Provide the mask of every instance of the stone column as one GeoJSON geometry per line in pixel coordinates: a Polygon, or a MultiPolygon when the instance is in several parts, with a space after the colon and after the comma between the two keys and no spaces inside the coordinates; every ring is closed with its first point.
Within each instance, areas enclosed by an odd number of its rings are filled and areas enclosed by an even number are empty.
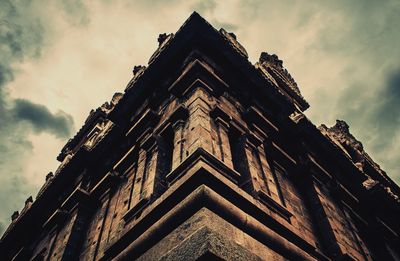
{"type": "Polygon", "coordinates": [[[266,186],[268,187],[269,196],[277,202],[283,204],[282,199],[281,201],[280,191],[278,191],[278,188],[279,184],[277,184],[277,181],[274,173],[272,172],[271,167],[268,161],[266,156],[264,144],[260,144],[257,148],[258,154],[260,159],[260,163],[264,174],[266,186]]]}
{"type": "Polygon", "coordinates": [[[251,143],[248,138],[246,138],[245,145],[245,155],[248,165],[248,170],[250,177],[253,191],[257,194],[262,191],[268,194],[268,188],[265,182],[265,179],[263,171],[259,160],[258,153],[257,145],[251,143]]]}
{"type": "Polygon", "coordinates": [[[229,126],[228,123],[219,117],[215,119],[215,123],[217,127],[218,144],[219,152],[218,158],[222,161],[229,167],[233,169],[233,165],[232,158],[230,142],[229,138],[228,133],[229,126]]]}
{"type": "Polygon", "coordinates": [[[64,241],[58,245],[64,246],[64,249],[59,249],[58,258],[51,257],[55,259],[68,260],[77,260],[79,257],[83,243],[84,238],[84,234],[86,230],[88,223],[89,216],[91,211],[88,206],[78,203],[75,209],[72,211],[69,222],[66,226],[63,237],[60,236],[60,239],[64,241]]]}
{"type": "Polygon", "coordinates": [[[147,167],[147,173],[146,178],[143,183],[142,194],[143,198],[150,199],[154,195],[160,194],[162,188],[161,179],[162,181],[161,172],[161,164],[163,159],[161,157],[162,150],[160,146],[159,142],[154,139],[151,146],[147,149],[148,153],[148,157],[147,158],[148,162],[147,167]]]}
{"type": "MultiPolygon", "coordinates": [[[[100,243],[102,240],[104,229],[104,224],[108,212],[110,199],[109,189],[107,192],[102,195],[99,200],[99,205],[97,209],[93,215],[92,214],[91,220],[89,224],[86,236],[82,246],[82,251],[80,255],[80,260],[96,260],[97,255],[99,251],[100,243]]],[[[58,243],[56,246],[60,245],[58,243]]]]}
{"type": "Polygon", "coordinates": [[[139,148],[139,153],[137,166],[138,166],[135,179],[133,186],[133,190],[131,204],[131,208],[135,207],[139,202],[142,198],[141,195],[143,188],[143,181],[146,177],[147,151],[141,146],[140,150],[139,148]]]}
{"type": "Polygon", "coordinates": [[[178,165],[180,165],[184,158],[184,148],[185,140],[184,135],[185,129],[184,131],[185,125],[185,121],[183,120],[179,120],[173,124],[174,137],[173,144],[172,168],[173,171],[178,165]]]}
{"type": "Polygon", "coordinates": [[[198,149],[201,148],[211,154],[213,154],[212,141],[211,133],[212,131],[210,117],[210,101],[211,97],[205,89],[201,88],[196,88],[190,95],[186,103],[189,110],[189,118],[187,131],[186,135],[187,137],[187,143],[185,149],[184,157],[186,157],[198,149]]]}
{"type": "Polygon", "coordinates": [[[163,160],[162,149],[159,143],[160,136],[159,138],[152,134],[145,138],[145,140],[141,143],[138,157],[137,170],[133,187],[131,206],[130,207],[133,215],[150,201],[154,195],[157,195],[162,192],[164,186],[162,183],[162,175],[165,171],[162,167],[163,160]]]}
{"type": "Polygon", "coordinates": [[[318,228],[321,232],[321,237],[324,248],[329,255],[335,259],[338,259],[343,256],[342,247],[338,242],[337,233],[337,228],[335,224],[331,218],[331,213],[334,209],[330,210],[327,206],[328,201],[325,197],[324,192],[320,188],[316,181],[311,177],[307,177],[308,180],[307,189],[304,189],[310,204],[311,210],[314,215],[315,220],[318,228]]]}

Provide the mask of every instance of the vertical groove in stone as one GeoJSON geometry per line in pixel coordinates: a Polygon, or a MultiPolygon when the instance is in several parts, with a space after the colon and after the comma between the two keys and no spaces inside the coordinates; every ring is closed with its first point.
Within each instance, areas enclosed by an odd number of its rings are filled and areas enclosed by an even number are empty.
{"type": "Polygon", "coordinates": [[[185,141],[184,134],[185,121],[181,120],[178,120],[177,122],[173,124],[174,135],[173,148],[172,166],[172,170],[176,168],[182,161],[183,160],[184,146],[185,141]]]}
{"type": "Polygon", "coordinates": [[[233,165],[231,151],[231,147],[228,134],[228,123],[219,118],[218,118],[214,121],[216,122],[218,138],[219,147],[220,151],[221,159],[227,166],[233,169],[233,165]]]}
{"type": "Polygon", "coordinates": [[[98,235],[95,249],[93,255],[93,260],[97,260],[97,257],[100,251],[100,247],[103,233],[104,233],[104,228],[108,212],[110,202],[110,198],[109,191],[101,198],[102,206],[100,217],[99,219],[100,223],[100,230],[98,235]]]}
{"type": "Polygon", "coordinates": [[[145,174],[146,168],[146,164],[147,152],[144,148],[140,148],[139,152],[138,163],[138,167],[135,179],[133,191],[132,201],[131,208],[133,208],[140,200],[140,193],[142,192],[142,188],[143,180],[145,174]]]}

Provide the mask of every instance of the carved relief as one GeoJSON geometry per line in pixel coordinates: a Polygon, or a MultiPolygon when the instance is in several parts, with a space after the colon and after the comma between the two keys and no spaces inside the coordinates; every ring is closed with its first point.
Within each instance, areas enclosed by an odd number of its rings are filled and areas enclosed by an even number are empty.
{"type": "Polygon", "coordinates": [[[262,52],[259,59],[259,62],[261,65],[269,74],[275,81],[279,86],[279,82],[282,81],[287,84],[290,88],[292,90],[299,96],[302,97],[300,91],[300,90],[296,82],[292,77],[288,71],[283,66],[283,61],[279,59],[277,55],[275,54],[270,55],[266,52],[262,52]]]}
{"type": "Polygon", "coordinates": [[[85,149],[89,150],[89,151],[93,149],[103,137],[107,134],[114,124],[110,121],[109,120],[105,120],[96,124],[95,126],[90,132],[87,136],[87,140],[84,144],[85,149]]]}
{"type": "Polygon", "coordinates": [[[364,172],[365,164],[369,163],[378,173],[383,173],[378,164],[376,164],[364,150],[362,143],[359,141],[350,133],[348,124],[344,121],[340,120],[337,120],[335,125],[329,128],[323,124],[318,128],[323,134],[327,136],[351,158],[354,163],[360,170],[364,172]]]}
{"type": "Polygon", "coordinates": [[[65,156],[63,160],[57,169],[56,168],[55,175],[56,175],[61,172],[62,169],[69,163],[72,158],[74,154],[72,152],[68,152],[66,156],[65,156]]]}
{"type": "Polygon", "coordinates": [[[296,110],[296,111],[293,112],[289,117],[293,122],[297,124],[298,123],[303,119],[305,118],[305,115],[302,113],[296,110]]]}
{"type": "Polygon", "coordinates": [[[62,165],[64,165],[68,162],[64,160],[68,155],[72,155],[76,153],[82,145],[82,144],[86,142],[87,134],[93,128],[92,126],[96,125],[99,121],[103,121],[108,115],[115,107],[122,98],[124,94],[116,92],[113,96],[110,102],[106,102],[101,106],[95,110],[91,110],[91,111],[85,121],[85,123],[78,132],[73,138],[68,140],[68,141],[61,151],[56,160],[63,162],[62,165]]]}
{"type": "Polygon", "coordinates": [[[150,58],[148,64],[151,64],[159,55],[166,47],[171,41],[173,39],[174,35],[175,34],[170,34],[162,33],[164,34],[160,34],[158,38],[159,47],[158,48],[153,54],[150,58]]]}
{"type": "Polygon", "coordinates": [[[248,54],[246,50],[237,40],[237,38],[235,34],[230,32],[228,32],[224,29],[222,27],[219,31],[221,34],[236,51],[240,54],[246,58],[248,58],[248,54]]]}
{"type": "Polygon", "coordinates": [[[134,84],[143,74],[146,68],[146,66],[138,65],[140,66],[134,66],[132,73],[133,73],[133,77],[128,84],[125,89],[125,91],[128,91],[134,84]]]}

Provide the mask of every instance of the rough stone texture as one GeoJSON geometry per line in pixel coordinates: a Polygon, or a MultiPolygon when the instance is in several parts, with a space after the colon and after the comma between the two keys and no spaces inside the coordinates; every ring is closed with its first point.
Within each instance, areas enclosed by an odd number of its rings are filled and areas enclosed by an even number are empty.
{"type": "Polygon", "coordinates": [[[207,209],[203,208],[186,221],[156,245],[140,257],[139,260],[195,260],[203,255],[208,251],[214,253],[214,255],[224,260],[281,260],[285,259],[255,240],[251,237],[222,219],[207,209]]]}
{"type": "Polygon", "coordinates": [[[247,53],[234,34],[221,29],[217,31],[195,12],[175,34],[160,34],[158,48],[150,59],[148,66],[135,66],[132,79],[122,94],[118,93],[108,102],[90,113],[84,125],[65,146],[58,157],[61,164],[55,172],[47,175],[46,181],[35,200],[28,198],[23,209],[12,214],[12,222],[0,241],[0,256],[5,260],[280,260],[399,260],[400,209],[398,197],[400,189],[368,155],[342,120],[330,129],[324,125],[317,129],[302,113],[308,106],[297,85],[276,55],[262,54],[259,62],[253,66],[247,59],[247,53]]]}

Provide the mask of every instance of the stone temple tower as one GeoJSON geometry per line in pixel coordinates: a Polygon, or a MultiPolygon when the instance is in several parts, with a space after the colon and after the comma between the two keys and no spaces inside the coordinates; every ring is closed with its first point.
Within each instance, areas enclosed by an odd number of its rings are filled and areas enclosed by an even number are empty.
{"type": "Polygon", "coordinates": [[[45,183],[35,198],[29,197],[22,211],[12,214],[12,222],[0,241],[0,258],[4,260],[400,260],[400,219],[399,188],[365,152],[362,145],[349,131],[349,125],[339,120],[334,127],[321,126],[317,128],[302,113],[310,106],[301,95],[298,86],[277,56],[262,52],[257,64],[250,64],[246,51],[233,33],[215,29],[194,12],[175,34],[161,34],[158,39],[159,46],[146,66],[134,66],[133,75],[124,92],[115,94],[111,101],[92,111],[78,133],[66,144],[57,158],[61,163],[56,172],[47,174],[45,183]]]}

